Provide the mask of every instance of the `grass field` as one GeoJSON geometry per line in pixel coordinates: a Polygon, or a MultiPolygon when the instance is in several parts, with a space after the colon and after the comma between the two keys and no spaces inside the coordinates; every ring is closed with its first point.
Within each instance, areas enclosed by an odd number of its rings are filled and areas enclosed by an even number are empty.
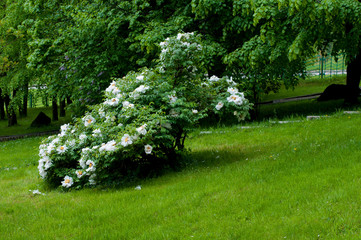
{"type": "Polygon", "coordinates": [[[324,91],[326,87],[332,84],[345,84],[346,82],[346,76],[344,75],[337,75],[339,76],[334,76],[331,78],[319,79],[318,77],[314,77],[308,78],[304,80],[300,80],[299,84],[293,89],[287,89],[284,87],[281,88],[279,92],[274,93],[273,91],[269,94],[263,96],[261,101],[269,101],[279,99],[299,96],[311,94],[320,93],[324,91]]]}
{"type": "Polygon", "coordinates": [[[52,116],[51,107],[40,107],[38,108],[29,108],[28,111],[28,115],[26,118],[20,117],[18,117],[18,125],[10,127],[8,127],[8,121],[6,120],[0,120],[0,136],[4,136],[21,134],[39,132],[58,130],[62,124],[69,122],[71,119],[69,112],[66,117],[59,117],[59,121],[52,121],[50,125],[48,126],[43,127],[39,128],[34,128],[30,127],[32,121],[36,118],[38,114],[42,111],[48,116],[51,118],[52,116]]]}
{"type": "Polygon", "coordinates": [[[37,173],[37,149],[41,138],[33,138],[0,143],[0,239],[359,239],[361,232],[361,157],[360,143],[361,115],[345,115],[339,112],[329,117],[325,117],[318,120],[297,122],[286,124],[274,124],[267,122],[246,124],[248,128],[243,129],[239,126],[208,129],[206,135],[203,128],[193,133],[185,145],[192,150],[184,163],[185,167],[178,172],[170,172],[158,178],[134,182],[133,186],[116,189],[95,188],[65,193],[58,190],[51,191],[44,186],[37,173]],[[29,190],[38,189],[46,195],[34,195],[29,190]],[[134,189],[138,184],[143,188],[139,191],[134,189]]]}

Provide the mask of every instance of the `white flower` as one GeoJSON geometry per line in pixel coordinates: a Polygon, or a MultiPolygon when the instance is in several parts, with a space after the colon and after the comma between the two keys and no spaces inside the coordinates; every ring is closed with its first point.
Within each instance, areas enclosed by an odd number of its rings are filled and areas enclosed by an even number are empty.
{"type": "Polygon", "coordinates": [[[114,151],[118,148],[116,148],[116,144],[117,144],[115,140],[113,140],[109,141],[109,142],[105,144],[104,142],[99,149],[100,152],[105,151],[114,151]]]}
{"type": "Polygon", "coordinates": [[[121,140],[121,145],[125,147],[131,144],[132,144],[132,139],[128,134],[124,134],[124,135],[121,140]]]}
{"type": "Polygon", "coordinates": [[[90,160],[89,159],[86,163],[86,164],[88,167],[86,170],[86,172],[94,172],[96,170],[94,162],[90,160]]]}
{"type": "Polygon", "coordinates": [[[146,127],[148,125],[145,124],[143,125],[138,128],[136,128],[136,130],[139,134],[146,135],[147,132],[146,127]]]}
{"type": "Polygon", "coordinates": [[[63,146],[59,146],[57,149],[58,154],[62,154],[66,152],[67,148],[67,146],[65,145],[61,145],[63,146]]]}
{"type": "Polygon", "coordinates": [[[108,92],[112,92],[116,87],[116,83],[114,80],[110,85],[105,91],[108,92]]]}
{"type": "Polygon", "coordinates": [[[97,137],[101,137],[102,136],[101,131],[100,129],[95,129],[94,131],[93,129],[93,133],[92,136],[97,137]]]}
{"type": "Polygon", "coordinates": [[[68,188],[72,186],[73,182],[73,181],[72,177],[66,176],[65,175],[64,181],[61,182],[63,187],[64,187],[68,188]]]}
{"type": "Polygon", "coordinates": [[[176,102],[177,98],[175,95],[168,95],[169,100],[171,104],[175,102],[176,102]]]}
{"type": "Polygon", "coordinates": [[[237,94],[238,93],[238,89],[236,88],[229,87],[227,91],[229,93],[232,95],[237,94]]]}
{"type": "Polygon", "coordinates": [[[218,110],[219,110],[224,106],[223,102],[218,102],[218,103],[215,108],[218,110]]]}
{"type": "Polygon", "coordinates": [[[82,149],[82,154],[84,154],[84,155],[91,151],[91,149],[87,147],[82,149]]]}
{"type": "Polygon", "coordinates": [[[152,146],[148,144],[149,145],[146,145],[144,146],[145,150],[146,155],[147,154],[151,154],[152,150],[152,146]]]}
{"type": "Polygon", "coordinates": [[[86,134],[83,133],[79,135],[79,139],[82,141],[86,139],[87,138],[86,134]]]}
{"type": "Polygon", "coordinates": [[[100,117],[104,118],[105,117],[105,113],[103,108],[101,108],[100,107],[99,112],[100,117]]]}
{"type": "Polygon", "coordinates": [[[190,46],[190,43],[188,42],[182,42],[182,44],[188,47],[190,46]]]}
{"type": "Polygon", "coordinates": [[[131,104],[131,102],[128,106],[128,108],[134,108],[134,104],[131,104]]]}
{"type": "Polygon", "coordinates": [[[136,80],[141,81],[143,81],[144,77],[143,75],[140,75],[136,77],[136,80]]]}
{"type": "Polygon", "coordinates": [[[141,190],[141,186],[139,185],[135,187],[135,190],[141,190]]]}
{"type": "Polygon", "coordinates": [[[117,98],[112,98],[112,99],[105,101],[104,104],[111,106],[117,106],[119,103],[119,99],[117,98]]]}
{"type": "Polygon", "coordinates": [[[74,147],[76,143],[74,139],[72,140],[67,140],[66,143],[68,146],[73,147],[74,147]]]}
{"type": "Polygon", "coordinates": [[[177,35],[177,39],[180,40],[183,36],[183,34],[182,33],[178,33],[177,35]]]}
{"type": "Polygon", "coordinates": [[[52,152],[55,148],[55,143],[54,145],[51,141],[51,144],[50,142],[47,148],[47,151],[50,155],[52,152]]]}
{"type": "Polygon", "coordinates": [[[65,124],[61,126],[61,130],[62,132],[66,132],[69,128],[69,124],[65,124]]]}
{"type": "Polygon", "coordinates": [[[193,114],[197,114],[198,112],[198,110],[194,109],[192,111],[193,114]]]}
{"type": "Polygon", "coordinates": [[[48,152],[47,151],[47,146],[44,144],[43,144],[39,146],[39,157],[43,157],[47,156],[48,152]]]}
{"type": "Polygon", "coordinates": [[[117,87],[115,87],[112,92],[114,95],[119,95],[117,94],[122,95],[120,93],[120,89],[117,87]]]}
{"type": "Polygon", "coordinates": [[[127,108],[129,105],[130,104],[129,101],[123,101],[122,104],[124,108],[127,108]]]}
{"type": "Polygon", "coordinates": [[[60,140],[59,138],[54,138],[56,139],[53,139],[51,143],[54,144],[58,143],[60,140]]]}
{"type": "Polygon", "coordinates": [[[95,177],[96,179],[96,174],[95,173],[93,174],[89,177],[89,184],[91,185],[95,185],[96,184],[95,177]]]}
{"type": "Polygon", "coordinates": [[[234,94],[227,98],[228,102],[233,102],[237,105],[242,105],[243,101],[243,99],[239,96],[234,94]]]}
{"type": "Polygon", "coordinates": [[[43,194],[37,189],[35,190],[32,191],[32,192],[35,196],[36,194],[40,195],[43,194]]]}
{"type": "Polygon", "coordinates": [[[231,76],[229,80],[228,78],[227,81],[230,85],[236,85],[236,82],[233,81],[231,76]]]}
{"type": "Polygon", "coordinates": [[[43,166],[44,170],[45,170],[49,169],[52,165],[52,162],[49,157],[46,157],[42,159],[42,160],[44,164],[43,166]]]}
{"type": "Polygon", "coordinates": [[[140,85],[139,87],[134,90],[134,92],[143,93],[150,88],[148,87],[150,86],[140,85]]]}
{"type": "Polygon", "coordinates": [[[83,176],[84,176],[84,174],[83,170],[76,170],[76,172],[75,172],[77,176],[79,179],[83,176]]]}
{"type": "Polygon", "coordinates": [[[79,160],[79,164],[84,170],[86,167],[86,162],[84,158],[83,157],[79,160]]]}
{"type": "Polygon", "coordinates": [[[96,122],[96,121],[93,117],[89,115],[90,116],[87,116],[83,118],[84,124],[86,127],[87,127],[96,122]]]}
{"type": "Polygon", "coordinates": [[[214,76],[210,77],[209,81],[214,82],[220,81],[219,80],[219,78],[217,76],[213,75],[214,76]]]}

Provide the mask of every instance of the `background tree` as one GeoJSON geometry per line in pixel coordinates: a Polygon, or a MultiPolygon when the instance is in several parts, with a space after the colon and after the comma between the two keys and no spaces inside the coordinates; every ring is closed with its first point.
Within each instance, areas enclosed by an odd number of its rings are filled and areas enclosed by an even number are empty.
{"type": "Polygon", "coordinates": [[[1,20],[0,33],[1,38],[0,55],[1,63],[0,86],[6,105],[8,120],[8,125],[11,126],[17,123],[16,110],[19,110],[21,115],[26,116],[27,112],[27,107],[28,87],[33,75],[31,70],[26,67],[27,63],[26,58],[29,52],[28,43],[29,38],[27,34],[26,29],[22,24],[23,21],[28,18],[28,16],[23,7],[23,1],[11,1],[9,0],[3,5],[4,13],[1,20]]]}
{"type": "MultiPolygon", "coordinates": [[[[237,49],[226,57],[227,62],[240,68],[242,72],[252,72],[247,76],[257,76],[257,72],[265,73],[261,79],[263,83],[265,78],[270,77],[276,81],[282,79],[286,86],[294,86],[300,76],[304,76],[305,70],[304,62],[319,51],[324,55],[329,52],[335,57],[340,53],[346,54],[347,62],[347,84],[349,93],[346,102],[356,102],[359,94],[359,87],[361,71],[360,42],[360,12],[361,6],[360,1],[353,0],[339,1],[330,0],[316,1],[285,1],[277,0],[265,1],[260,0],[256,1],[244,1],[249,3],[253,18],[253,25],[260,30],[254,33],[253,38],[243,44],[241,48],[237,49]]],[[[235,14],[243,14],[240,8],[235,14]]]]}

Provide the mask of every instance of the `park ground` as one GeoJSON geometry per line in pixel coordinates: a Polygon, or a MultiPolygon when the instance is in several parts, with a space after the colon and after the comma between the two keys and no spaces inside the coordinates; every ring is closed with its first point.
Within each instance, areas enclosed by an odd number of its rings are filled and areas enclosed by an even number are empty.
{"type": "Polygon", "coordinates": [[[181,170],[168,172],[157,178],[137,180],[119,188],[97,188],[66,192],[50,189],[45,186],[37,171],[38,149],[41,137],[22,139],[0,143],[0,233],[2,239],[359,239],[361,232],[361,213],[360,208],[361,170],[360,145],[361,115],[355,107],[352,112],[344,112],[341,102],[335,101],[318,108],[310,107],[319,104],[313,100],[285,104],[269,111],[271,119],[228,126],[201,128],[191,134],[186,143],[189,152],[184,158],[181,170]],[[295,109],[295,106],[309,108],[313,114],[319,114],[319,119],[307,120],[305,116],[311,112],[290,114],[288,109],[295,109]],[[39,190],[41,194],[36,194],[35,190],[39,190]]]}

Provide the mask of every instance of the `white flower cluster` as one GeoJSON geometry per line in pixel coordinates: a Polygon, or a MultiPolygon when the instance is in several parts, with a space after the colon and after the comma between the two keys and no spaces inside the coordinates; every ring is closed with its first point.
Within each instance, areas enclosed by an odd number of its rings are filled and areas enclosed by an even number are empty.
{"type": "MultiPolygon", "coordinates": [[[[81,148],[80,158],[78,161],[78,165],[74,171],[74,175],[69,174],[65,176],[61,184],[65,188],[69,188],[73,186],[73,184],[84,178],[84,176],[88,176],[88,183],[95,186],[96,182],[97,163],[100,159],[95,156],[104,156],[105,153],[110,153],[118,151],[121,148],[127,147],[131,145],[141,136],[147,136],[147,123],[135,128],[136,135],[131,136],[125,133],[118,144],[115,140],[111,140],[105,143],[91,147],[85,147],[81,148]]],[[[38,168],[40,175],[43,179],[47,177],[47,173],[50,168],[54,166],[54,159],[61,157],[68,152],[68,150],[78,146],[84,145],[84,141],[90,137],[90,135],[98,139],[103,136],[101,128],[96,128],[87,134],[86,132],[79,133],[78,137],[74,136],[74,139],[67,139],[77,132],[75,127],[66,124],[66,125],[61,126],[61,133],[57,136],[52,136],[47,139],[48,144],[43,144],[39,146],[39,156],[40,158],[38,168]]],[[[96,122],[96,118],[89,114],[82,118],[83,127],[91,129],[96,122]]],[[[149,143],[143,146],[145,154],[151,154],[153,148],[149,143]]],[[[121,122],[118,126],[122,126],[121,122]]]]}
{"type": "Polygon", "coordinates": [[[168,56],[172,55],[174,51],[173,46],[174,48],[173,44],[177,44],[183,48],[183,50],[189,51],[187,50],[191,48],[190,47],[194,46],[196,51],[198,51],[202,50],[202,46],[199,44],[192,42],[191,36],[192,37],[196,35],[192,32],[190,33],[178,33],[176,38],[170,39],[172,38],[166,38],[165,41],[160,43],[161,51],[160,58],[161,60],[165,60],[167,56],[168,54],[168,56]],[[176,41],[171,44],[170,42],[171,40],[176,41]]]}
{"type": "Polygon", "coordinates": [[[227,99],[228,102],[232,102],[237,105],[242,105],[245,99],[244,96],[244,94],[237,91],[239,90],[236,88],[228,88],[227,92],[231,94],[227,99]]]}

